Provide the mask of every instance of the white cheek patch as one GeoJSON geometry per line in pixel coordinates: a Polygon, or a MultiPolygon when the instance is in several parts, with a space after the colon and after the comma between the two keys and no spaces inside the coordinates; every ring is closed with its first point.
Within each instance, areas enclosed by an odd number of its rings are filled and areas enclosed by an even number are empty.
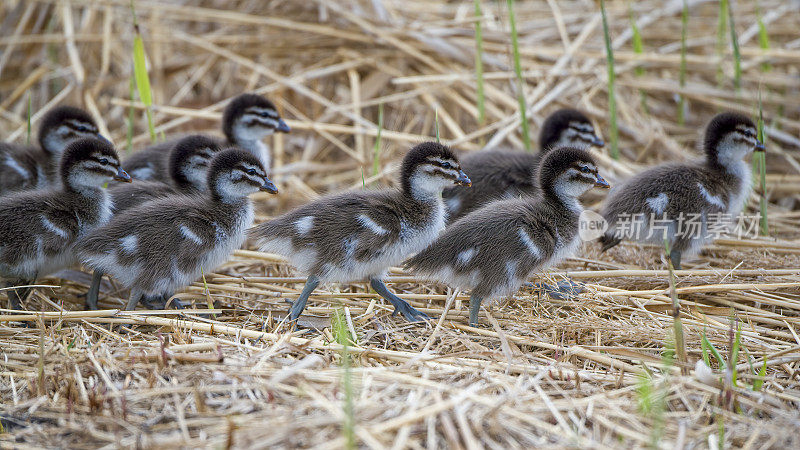
{"type": "Polygon", "coordinates": [[[304,216],[294,222],[295,227],[297,231],[301,235],[305,235],[313,228],[314,218],[313,216],[304,216]]]}
{"type": "Polygon", "coordinates": [[[697,185],[700,192],[704,199],[710,204],[724,209],[725,205],[721,197],[713,195],[708,191],[702,183],[698,182],[697,185]]]}
{"type": "Polygon", "coordinates": [[[374,233],[378,235],[384,235],[388,234],[388,230],[382,227],[366,215],[364,214],[360,214],[357,219],[359,223],[374,233]]]}
{"type": "Polygon", "coordinates": [[[667,207],[668,203],[668,197],[665,193],[661,193],[655,197],[647,198],[646,202],[652,211],[657,214],[663,214],[667,207]]]}

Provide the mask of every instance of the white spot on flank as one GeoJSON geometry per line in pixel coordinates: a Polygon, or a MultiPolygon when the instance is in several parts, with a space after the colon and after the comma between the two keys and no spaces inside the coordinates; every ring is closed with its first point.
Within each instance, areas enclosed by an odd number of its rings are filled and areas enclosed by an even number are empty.
{"type": "Polygon", "coordinates": [[[357,219],[362,225],[369,229],[376,234],[381,235],[388,234],[388,230],[382,227],[370,218],[365,214],[360,214],[357,219]]]}
{"type": "Polygon", "coordinates": [[[65,230],[57,226],[49,220],[46,216],[42,215],[41,220],[44,227],[49,231],[63,238],[67,238],[69,234],[65,230]]]}
{"type": "Polygon", "coordinates": [[[712,195],[705,187],[702,183],[698,182],[697,185],[699,189],[701,194],[707,202],[720,208],[725,208],[725,204],[719,196],[712,195]]]}
{"type": "Polygon", "coordinates": [[[461,252],[457,255],[457,260],[460,264],[465,265],[472,259],[477,252],[476,248],[471,248],[461,252]]]}
{"type": "Polygon", "coordinates": [[[661,214],[665,211],[668,204],[668,197],[665,193],[661,193],[655,197],[647,198],[646,201],[649,207],[657,214],[661,214]]]}
{"type": "Polygon", "coordinates": [[[528,250],[535,258],[540,259],[542,258],[542,253],[540,248],[535,244],[530,236],[524,228],[520,227],[518,230],[518,234],[521,240],[528,250]]]}
{"type": "Polygon", "coordinates": [[[138,239],[136,235],[128,235],[121,239],[120,242],[121,246],[126,252],[131,253],[135,253],[138,243],[138,239]]]}
{"type": "Polygon", "coordinates": [[[308,233],[312,229],[314,220],[314,216],[304,216],[294,222],[296,229],[299,234],[304,235],[308,233]]]}
{"type": "Polygon", "coordinates": [[[179,228],[182,235],[186,238],[192,241],[198,245],[202,245],[203,243],[202,239],[190,229],[185,225],[181,224],[179,228]]]}
{"type": "Polygon", "coordinates": [[[18,161],[17,161],[9,155],[7,156],[5,161],[5,165],[10,168],[16,172],[26,180],[30,178],[30,174],[20,165],[18,161]]]}

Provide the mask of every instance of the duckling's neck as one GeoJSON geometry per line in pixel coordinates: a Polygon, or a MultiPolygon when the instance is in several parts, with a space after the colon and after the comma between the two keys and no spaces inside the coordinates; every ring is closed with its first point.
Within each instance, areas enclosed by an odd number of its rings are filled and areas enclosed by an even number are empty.
{"type": "Polygon", "coordinates": [[[417,173],[410,178],[406,192],[406,194],[418,202],[425,203],[437,202],[442,204],[442,190],[453,182],[438,177],[417,173]]]}
{"type": "Polygon", "coordinates": [[[557,180],[554,184],[547,189],[544,190],[546,196],[558,203],[567,209],[578,214],[582,212],[584,208],[578,199],[587,189],[585,185],[576,183],[572,183],[560,180],[557,180]]]}

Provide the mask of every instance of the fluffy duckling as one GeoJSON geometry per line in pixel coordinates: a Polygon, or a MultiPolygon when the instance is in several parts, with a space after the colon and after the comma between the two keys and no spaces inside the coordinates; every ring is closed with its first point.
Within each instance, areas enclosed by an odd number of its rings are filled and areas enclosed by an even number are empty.
{"type": "Polygon", "coordinates": [[[55,186],[59,178],[58,169],[61,158],[67,145],[79,138],[92,137],[100,137],[95,122],[87,112],[81,109],[67,106],[62,106],[54,108],[45,114],[39,126],[38,137],[39,147],[0,142],[0,195],[10,192],[31,189],[40,189],[55,186]]]}
{"type": "MultiPolygon", "coordinates": [[[[291,129],[280,117],[274,104],[269,100],[259,95],[251,94],[241,94],[230,101],[224,111],[222,121],[222,129],[226,140],[217,142],[220,147],[236,146],[250,152],[257,157],[265,169],[269,170],[271,163],[271,153],[269,147],[261,141],[276,132],[288,133],[291,129]]],[[[168,158],[169,152],[176,143],[175,139],[150,146],[135,153],[123,162],[123,166],[135,179],[152,180],[165,180],[169,179],[168,166],[168,158]]]]}
{"type": "Polygon", "coordinates": [[[108,273],[130,290],[130,296],[125,309],[132,310],[144,296],[157,299],[170,294],[196,280],[203,270],[210,271],[222,263],[244,242],[247,230],[253,223],[253,210],[248,195],[261,190],[277,194],[277,190],[268,178],[260,160],[249,152],[236,148],[229,148],[216,154],[212,160],[207,175],[208,192],[189,195],[176,195],[150,201],[117,214],[105,225],[80,240],[76,246],[77,253],[86,266],[108,273]]]}
{"type": "Polygon", "coordinates": [[[624,238],[664,245],[665,237],[671,249],[670,258],[675,269],[680,269],[682,254],[694,255],[712,238],[707,231],[712,227],[727,227],[724,214],[732,218],[739,214],[745,205],[751,191],[751,169],[743,159],[754,150],[763,151],[765,146],[757,139],[756,128],[751,119],[741,114],[728,112],[716,115],[706,127],[703,145],[706,159],[688,163],[670,163],[657,166],[638,174],[611,192],[605,203],[602,214],[610,226],[601,240],[604,251],[616,245],[624,238]]]}
{"type": "Polygon", "coordinates": [[[309,276],[300,296],[291,308],[290,319],[295,320],[300,316],[310,295],[320,282],[355,282],[369,280],[373,289],[392,304],[409,322],[429,318],[388,290],[383,280],[389,267],[401,263],[407,256],[424,248],[433,241],[444,227],[446,215],[441,197],[442,188],[453,184],[470,185],[470,180],[462,170],[456,157],[449,148],[434,142],[418,144],[409,151],[403,160],[400,177],[401,188],[375,191],[352,191],[323,198],[305,205],[273,220],[257,225],[250,234],[262,251],[286,255],[292,264],[309,276]]]}
{"type": "MultiPolygon", "coordinates": [[[[170,153],[169,164],[170,184],[157,181],[147,180],[125,185],[119,184],[108,188],[113,200],[113,210],[115,214],[151,200],[178,194],[195,194],[207,191],[207,173],[209,164],[214,154],[220,150],[217,140],[203,135],[190,135],[179,140],[170,153]]],[[[87,294],[86,303],[86,309],[96,310],[100,285],[104,272],[95,269],[90,288],[87,294]]]]}
{"type": "Polygon", "coordinates": [[[508,150],[485,150],[469,153],[461,158],[462,167],[469,174],[473,184],[472,189],[445,189],[443,193],[450,223],[477,209],[489,201],[535,195],[539,189],[539,184],[536,179],[539,164],[544,155],[552,149],[563,146],[586,148],[593,146],[603,147],[604,141],[597,135],[589,118],[581,112],[574,109],[561,109],[548,116],[541,129],[539,139],[540,151],[536,153],[508,150]]]}
{"type": "Polygon", "coordinates": [[[406,266],[424,277],[464,289],[471,289],[470,310],[470,324],[477,324],[481,301],[512,295],[532,272],[554,265],[573,254],[580,247],[579,220],[583,208],[578,198],[593,186],[607,188],[608,184],[599,174],[594,160],[585,150],[569,147],[560,147],[544,156],[538,177],[541,189],[541,195],[492,202],[451,224],[435,242],[409,260],[406,266]]]}
{"type": "MultiPolygon", "coordinates": [[[[76,240],[108,221],[111,215],[111,200],[103,185],[113,180],[130,181],[130,177],[119,166],[117,153],[109,142],[96,139],[80,139],[69,144],[64,151],[59,170],[61,181],[59,188],[25,191],[0,197],[0,277],[11,280],[10,286],[28,285],[38,277],[47,275],[72,265],[75,261],[73,247],[76,240]]],[[[19,309],[30,289],[8,290],[12,309],[19,309]]]]}

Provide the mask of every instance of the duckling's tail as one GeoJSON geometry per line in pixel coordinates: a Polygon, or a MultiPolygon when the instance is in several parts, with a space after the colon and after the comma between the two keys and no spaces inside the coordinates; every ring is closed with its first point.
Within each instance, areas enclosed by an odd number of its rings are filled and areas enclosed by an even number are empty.
{"type": "Polygon", "coordinates": [[[620,243],[622,239],[614,236],[613,234],[604,234],[599,240],[602,245],[601,252],[604,252],[611,248],[612,248],[620,243]]]}

